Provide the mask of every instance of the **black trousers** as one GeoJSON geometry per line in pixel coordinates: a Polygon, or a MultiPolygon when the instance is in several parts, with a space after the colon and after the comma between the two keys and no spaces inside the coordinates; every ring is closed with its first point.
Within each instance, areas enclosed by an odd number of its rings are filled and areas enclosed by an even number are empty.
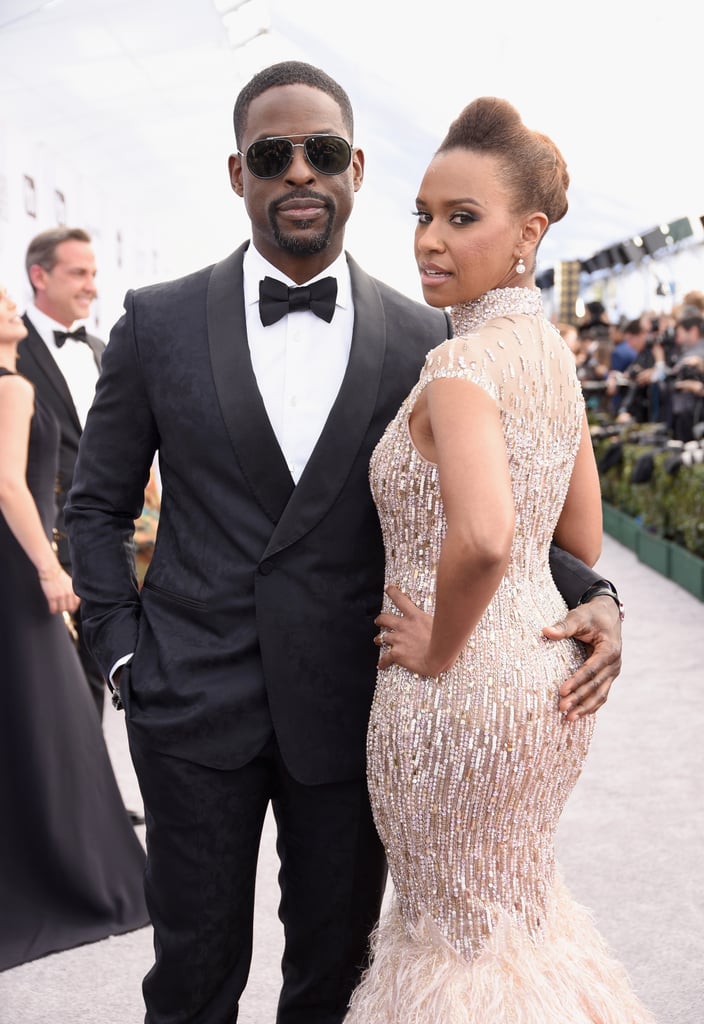
{"type": "Polygon", "coordinates": [[[260,839],[266,811],[271,802],[277,826],[277,850],[280,860],[280,917],[284,926],[283,979],[276,1024],[340,1024],[366,959],[369,934],[378,918],[386,877],[385,857],[371,817],[365,780],[305,787],[289,776],[274,740],[248,765],[235,770],[217,770],[151,751],[128,726],[130,747],[145,806],[148,857],[144,888],[155,933],[155,963],[143,982],[147,1024],[235,1024],[251,961],[255,879],[260,839]]]}

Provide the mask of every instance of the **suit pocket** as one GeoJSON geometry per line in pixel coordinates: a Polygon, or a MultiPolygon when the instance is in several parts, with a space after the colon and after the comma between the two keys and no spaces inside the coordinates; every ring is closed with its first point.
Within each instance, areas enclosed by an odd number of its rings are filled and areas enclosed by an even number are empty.
{"type": "Polygon", "coordinates": [[[162,599],[192,610],[199,611],[208,611],[208,607],[206,603],[190,597],[166,589],[158,585],[147,579],[144,583],[143,590],[150,591],[158,597],[162,599]]]}

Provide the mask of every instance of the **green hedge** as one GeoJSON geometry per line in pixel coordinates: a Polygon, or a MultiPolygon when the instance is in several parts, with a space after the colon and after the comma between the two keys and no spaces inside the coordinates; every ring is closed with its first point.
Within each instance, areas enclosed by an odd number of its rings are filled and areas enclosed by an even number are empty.
{"type": "Polygon", "coordinates": [[[611,446],[621,445],[621,457],[618,462],[600,472],[602,498],[612,506],[637,520],[644,528],[677,544],[699,557],[704,558],[704,464],[679,465],[675,472],[668,472],[665,465],[677,458],[678,450],[658,442],[654,435],[632,430],[606,435],[601,427],[595,426],[592,435],[597,463],[601,465],[605,457],[612,455],[611,446]],[[644,482],[633,482],[632,477],[634,467],[639,458],[651,454],[653,461],[652,477],[644,482]]]}

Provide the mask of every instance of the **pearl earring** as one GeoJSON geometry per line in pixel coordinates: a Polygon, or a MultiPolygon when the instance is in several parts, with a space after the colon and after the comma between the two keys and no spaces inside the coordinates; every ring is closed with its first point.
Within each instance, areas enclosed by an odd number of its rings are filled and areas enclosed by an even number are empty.
{"type": "Polygon", "coordinates": [[[520,256],[517,264],[515,270],[516,273],[520,275],[524,274],[526,271],[526,267],[522,256],[520,256]]]}

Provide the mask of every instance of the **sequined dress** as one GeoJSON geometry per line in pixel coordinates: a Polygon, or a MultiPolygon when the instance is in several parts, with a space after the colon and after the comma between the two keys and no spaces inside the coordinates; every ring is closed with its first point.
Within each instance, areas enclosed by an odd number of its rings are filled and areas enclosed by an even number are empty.
{"type": "Polygon", "coordinates": [[[368,732],[368,785],[376,823],[387,853],[394,891],[392,902],[372,940],[372,962],[352,1000],[345,1024],[652,1024],[652,1019],[634,995],[622,966],[612,958],[586,912],[571,900],[556,870],[553,841],[561,812],[583,766],[595,721],[593,715],[565,724],[558,710],[558,686],[584,658],[577,641],[547,642],[540,637],[543,624],[560,619],[566,609],[549,570],[549,548],[578,449],[584,405],[571,354],[544,314],[539,290],[499,289],[452,311],[455,337],[430,352],[418,382],[379,442],[371,460],[370,479],[383,531],[386,554],[386,582],[396,584],[427,612],[434,612],[436,566],[446,525],[435,465],[424,459],[413,445],[407,423],[416,400],[431,380],[455,376],[477,383],[498,402],[508,454],[515,508],[515,533],[508,568],[487,609],[454,666],[437,679],[419,677],[396,665],[379,672],[368,732]]]}

